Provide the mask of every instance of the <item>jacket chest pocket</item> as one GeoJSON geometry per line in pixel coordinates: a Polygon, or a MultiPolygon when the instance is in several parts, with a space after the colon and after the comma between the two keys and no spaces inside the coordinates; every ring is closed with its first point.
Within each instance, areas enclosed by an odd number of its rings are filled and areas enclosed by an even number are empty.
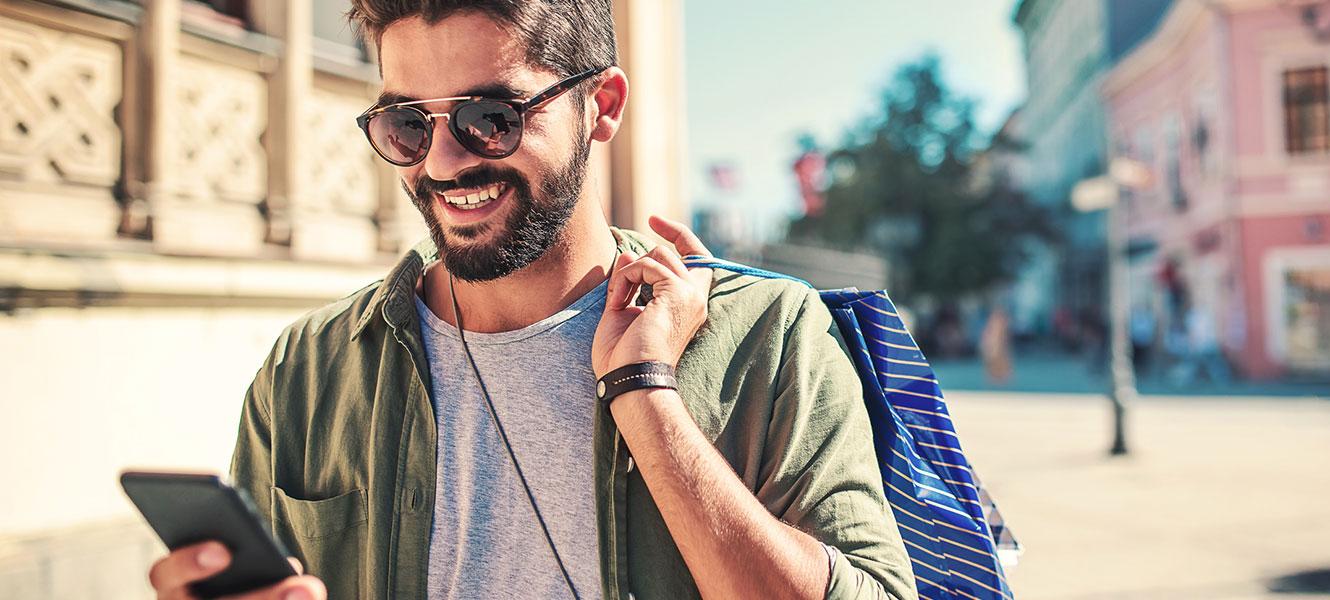
{"type": "Polygon", "coordinates": [[[363,563],[367,524],[367,495],[365,489],[356,489],[327,499],[313,500],[298,499],[287,495],[281,488],[272,487],[273,518],[277,534],[303,564],[307,573],[317,576],[326,584],[331,600],[362,598],[359,581],[363,563]]]}

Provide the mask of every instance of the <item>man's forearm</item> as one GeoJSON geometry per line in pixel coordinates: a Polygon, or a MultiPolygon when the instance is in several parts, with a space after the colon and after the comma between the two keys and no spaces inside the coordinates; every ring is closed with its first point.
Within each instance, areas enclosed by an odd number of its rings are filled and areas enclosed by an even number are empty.
{"type": "Polygon", "coordinates": [[[823,598],[829,576],[827,555],[818,541],[773,517],[742,483],[728,463],[703,436],[674,390],[652,389],[626,393],[613,401],[610,410],[667,526],[704,598],[823,598]]]}

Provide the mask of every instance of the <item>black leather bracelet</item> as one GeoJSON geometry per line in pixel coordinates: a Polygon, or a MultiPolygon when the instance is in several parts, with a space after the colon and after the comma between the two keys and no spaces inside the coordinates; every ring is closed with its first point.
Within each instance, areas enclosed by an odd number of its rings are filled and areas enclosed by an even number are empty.
{"type": "Polygon", "coordinates": [[[678,389],[674,366],[663,362],[641,362],[627,365],[614,370],[601,377],[597,383],[597,399],[606,406],[616,397],[625,393],[639,389],[658,388],[678,389]]]}

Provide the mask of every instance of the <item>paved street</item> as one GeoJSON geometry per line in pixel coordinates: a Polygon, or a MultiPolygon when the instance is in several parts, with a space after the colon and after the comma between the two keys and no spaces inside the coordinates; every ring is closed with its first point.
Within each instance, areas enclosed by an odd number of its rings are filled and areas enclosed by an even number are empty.
{"type": "MultiPolygon", "coordinates": [[[[1283,587],[1278,577],[1330,567],[1330,398],[1147,397],[1130,410],[1130,457],[1109,459],[1106,452],[1109,441],[1109,410],[1104,397],[1082,394],[952,392],[948,398],[964,446],[1027,551],[1010,576],[1017,598],[1288,598],[1270,589],[1283,587]]],[[[1320,593],[1296,596],[1330,598],[1330,588],[1320,586],[1320,593]]]]}

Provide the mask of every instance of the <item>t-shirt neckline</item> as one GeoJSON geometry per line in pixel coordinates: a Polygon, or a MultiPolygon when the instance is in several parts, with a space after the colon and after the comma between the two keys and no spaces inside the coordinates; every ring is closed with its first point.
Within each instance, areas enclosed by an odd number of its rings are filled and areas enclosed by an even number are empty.
{"type": "MultiPolygon", "coordinates": [[[[605,302],[608,283],[607,278],[567,307],[542,320],[522,328],[510,331],[489,333],[466,331],[466,340],[468,344],[493,345],[517,342],[546,332],[588,310],[594,309],[605,302]]],[[[438,317],[424,302],[419,294],[413,293],[413,298],[422,321],[428,328],[442,335],[455,339],[460,339],[457,328],[438,317]]]]}

